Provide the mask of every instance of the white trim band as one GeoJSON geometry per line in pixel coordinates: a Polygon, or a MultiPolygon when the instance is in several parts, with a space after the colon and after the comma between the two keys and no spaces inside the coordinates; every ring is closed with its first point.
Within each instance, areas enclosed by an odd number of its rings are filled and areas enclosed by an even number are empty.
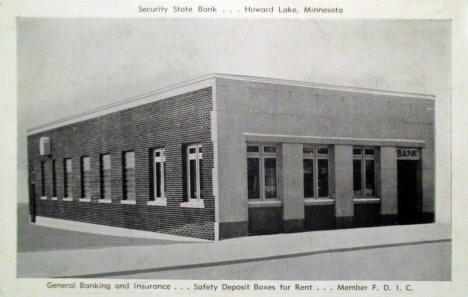
{"type": "Polygon", "coordinates": [[[338,137],[312,136],[298,135],[267,134],[248,133],[244,133],[245,142],[291,143],[310,144],[344,145],[384,146],[397,147],[425,147],[425,141],[408,139],[372,139],[360,138],[338,137]]]}

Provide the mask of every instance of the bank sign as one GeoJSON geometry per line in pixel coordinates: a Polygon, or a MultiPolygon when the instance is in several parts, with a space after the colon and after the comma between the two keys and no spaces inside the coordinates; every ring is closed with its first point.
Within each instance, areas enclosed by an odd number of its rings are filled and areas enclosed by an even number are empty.
{"type": "Polygon", "coordinates": [[[420,154],[419,149],[411,148],[398,148],[397,151],[397,159],[400,160],[419,160],[420,158],[420,154]]]}

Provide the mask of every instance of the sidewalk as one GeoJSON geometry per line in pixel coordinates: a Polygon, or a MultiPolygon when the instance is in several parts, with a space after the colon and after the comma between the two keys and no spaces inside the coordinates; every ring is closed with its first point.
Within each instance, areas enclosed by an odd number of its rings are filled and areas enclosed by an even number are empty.
{"type": "Polygon", "coordinates": [[[169,244],[181,243],[185,244],[188,241],[181,241],[177,242],[168,240],[127,237],[94,234],[41,226],[29,223],[28,205],[19,203],[17,212],[18,216],[17,231],[17,251],[22,253],[25,252],[31,252],[59,250],[88,249],[124,246],[164,245],[169,244]]]}
{"type": "Polygon", "coordinates": [[[175,269],[253,261],[309,255],[318,253],[389,246],[396,246],[424,242],[450,241],[451,235],[451,229],[449,224],[425,224],[423,225],[391,226],[383,227],[321,231],[236,238],[215,242],[210,242],[183,244],[179,242],[176,244],[114,247],[74,250],[27,252],[17,254],[18,277],[103,277],[129,273],[136,273],[149,271],[175,269]]]}

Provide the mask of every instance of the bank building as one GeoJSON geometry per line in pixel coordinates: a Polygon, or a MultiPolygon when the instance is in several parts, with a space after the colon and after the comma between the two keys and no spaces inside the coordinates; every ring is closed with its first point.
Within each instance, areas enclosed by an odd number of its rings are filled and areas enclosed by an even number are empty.
{"type": "Polygon", "coordinates": [[[319,84],[278,79],[222,74],[211,74],[30,129],[28,135],[29,199],[31,219],[33,223],[89,232],[123,230],[130,234],[162,234],[210,240],[265,234],[434,222],[434,96],[429,95],[319,84]]]}

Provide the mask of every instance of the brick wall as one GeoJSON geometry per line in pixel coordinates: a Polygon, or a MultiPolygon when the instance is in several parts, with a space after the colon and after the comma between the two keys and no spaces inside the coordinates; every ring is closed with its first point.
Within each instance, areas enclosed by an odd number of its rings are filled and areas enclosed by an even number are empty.
{"type": "Polygon", "coordinates": [[[212,190],[213,146],[211,139],[210,114],[212,107],[212,88],[205,88],[200,90],[158,101],[36,134],[28,137],[28,159],[36,174],[36,205],[37,215],[76,221],[142,230],[214,240],[214,199],[212,190]],[[184,201],[186,186],[184,181],[185,145],[195,143],[203,144],[204,209],[181,208],[180,203],[184,201]],[[152,194],[151,152],[155,148],[164,148],[166,156],[166,188],[167,206],[148,206],[147,202],[152,194]],[[121,204],[122,194],[122,152],[131,150],[135,151],[136,187],[136,205],[121,204]],[[99,203],[100,193],[100,156],[104,153],[111,153],[111,187],[112,203],[99,203]],[[91,202],[81,202],[80,160],[81,156],[89,156],[91,163],[91,202]],[[73,158],[72,188],[73,201],[62,201],[64,194],[64,158],[73,158]],[[43,157],[39,156],[39,140],[41,136],[49,136],[51,141],[51,156],[43,157]],[[45,171],[47,200],[40,200],[41,186],[40,161],[46,161],[45,171]],[[52,190],[52,159],[56,159],[57,201],[51,200],[52,190]]]}

